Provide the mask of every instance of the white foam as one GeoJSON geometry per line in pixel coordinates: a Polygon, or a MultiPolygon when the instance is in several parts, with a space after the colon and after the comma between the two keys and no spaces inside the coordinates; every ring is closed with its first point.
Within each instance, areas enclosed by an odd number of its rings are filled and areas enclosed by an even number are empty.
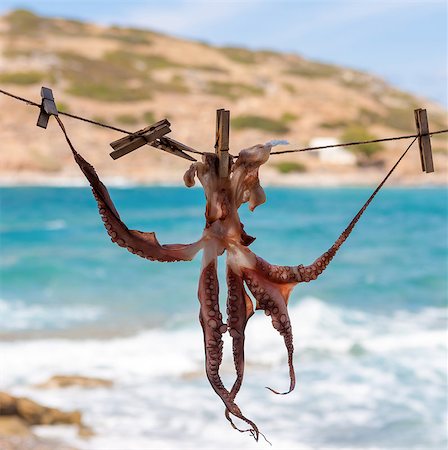
{"type": "Polygon", "coordinates": [[[101,308],[89,305],[78,304],[73,306],[31,305],[19,300],[13,301],[8,301],[0,299],[0,327],[1,331],[22,330],[61,329],[73,324],[97,321],[103,313],[101,308]]]}
{"type": "MultiPolygon", "coordinates": [[[[245,414],[257,422],[277,448],[351,448],[346,440],[347,425],[355,436],[356,448],[384,448],[388,432],[392,439],[405,439],[407,431],[400,426],[403,421],[429,427],[421,436],[443,439],[442,421],[444,400],[444,364],[446,360],[445,310],[429,307],[416,313],[405,311],[382,315],[331,306],[317,299],[309,298],[289,307],[295,339],[298,385],[295,392],[287,396],[275,396],[262,388],[266,385],[281,389],[288,386],[286,355],[283,340],[270,324],[270,319],[259,312],[249,321],[246,336],[246,378],[237,401],[245,414]],[[367,437],[385,433],[377,445],[367,437]],[[365,431],[356,436],[356,429],[365,431]]],[[[224,419],[222,404],[208,384],[203,369],[203,337],[198,323],[178,330],[152,329],[134,336],[107,340],[89,340],[46,339],[31,341],[0,342],[0,352],[4,366],[0,387],[20,395],[28,395],[46,404],[67,409],[78,408],[84,412],[86,423],[94,428],[96,436],[89,441],[81,441],[68,432],[60,430],[68,441],[80,448],[96,449],[202,448],[261,448],[247,437],[234,432],[224,419]],[[114,389],[83,390],[78,388],[60,390],[40,390],[31,387],[55,374],[77,374],[114,379],[114,389]]],[[[226,336],[222,375],[227,386],[234,380],[229,340],[226,336]]]]}

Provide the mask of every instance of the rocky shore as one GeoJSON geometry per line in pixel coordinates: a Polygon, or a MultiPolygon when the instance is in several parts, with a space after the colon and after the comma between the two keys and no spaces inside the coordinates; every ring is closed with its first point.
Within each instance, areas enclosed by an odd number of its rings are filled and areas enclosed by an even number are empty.
{"type": "MultiPolygon", "coordinates": [[[[95,434],[93,430],[84,423],[81,411],[77,410],[64,411],[59,409],[43,405],[29,398],[14,396],[4,392],[0,392],[0,449],[5,450],[75,450],[73,446],[68,446],[60,441],[41,437],[35,433],[34,427],[41,426],[70,425],[76,428],[79,437],[87,439],[95,434]]],[[[45,382],[33,387],[41,389],[59,389],[77,386],[76,387],[89,389],[100,388],[109,388],[113,385],[112,381],[98,378],[93,378],[75,375],[55,375],[45,382]]]]}

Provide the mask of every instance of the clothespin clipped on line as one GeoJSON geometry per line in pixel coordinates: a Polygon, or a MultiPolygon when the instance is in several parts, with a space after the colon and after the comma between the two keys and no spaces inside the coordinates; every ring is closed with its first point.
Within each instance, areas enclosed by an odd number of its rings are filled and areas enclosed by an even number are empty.
{"type": "Polygon", "coordinates": [[[41,87],[41,94],[42,100],[39,117],[36,125],[46,129],[47,127],[50,115],[58,116],[58,111],[54,99],[53,94],[51,89],[46,87],[41,87]]]}
{"type": "Polygon", "coordinates": [[[418,141],[419,145],[422,168],[423,172],[429,173],[434,172],[434,168],[432,154],[431,142],[429,132],[428,119],[426,109],[419,108],[419,109],[414,110],[416,125],[418,133],[418,141]]]}
{"type": "Polygon", "coordinates": [[[192,148],[182,143],[168,137],[162,137],[149,144],[154,147],[172,154],[183,158],[192,161],[196,161],[196,159],[192,157],[183,151],[195,151],[192,148]]]}
{"type": "Polygon", "coordinates": [[[197,161],[193,158],[182,150],[192,150],[191,148],[172,139],[162,137],[171,131],[170,127],[170,123],[166,118],[156,123],[125,137],[118,139],[110,144],[114,150],[109,154],[115,160],[147,144],[172,154],[192,161],[197,161]]]}
{"type": "Polygon", "coordinates": [[[170,132],[170,123],[166,118],[156,123],[125,137],[119,139],[110,143],[111,147],[115,150],[110,153],[110,155],[113,159],[117,159],[141,147],[146,144],[149,144],[159,138],[170,132]]]}
{"type": "Polygon", "coordinates": [[[229,173],[229,138],[230,116],[230,110],[219,109],[217,111],[216,126],[216,130],[215,153],[217,154],[219,161],[219,174],[221,178],[227,178],[229,173]]]}

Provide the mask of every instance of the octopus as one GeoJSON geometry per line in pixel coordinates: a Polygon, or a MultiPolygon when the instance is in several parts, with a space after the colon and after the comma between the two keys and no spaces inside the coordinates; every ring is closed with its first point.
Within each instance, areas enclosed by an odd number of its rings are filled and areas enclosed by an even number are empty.
{"type": "Polygon", "coordinates": [[[196,177],[203,186],[206,200],[205,225],[201,238],[197,241],[189,244],[160,244],[154,232],[145,232],[129,229],[123,222],[105,186],[99,178],[94,168],[79,154],[69,142],[76,162],[90,183],[105,227],[113,243],[146,260],[164,262],[191,261],[199,251],[203,251],[198,290],[199,307],[199,321],[202,328],[205,353],[205,372],[211,386],[223,403],[225,410],[225,416],[232,426],[239,431],[250,432],[257,441],[260,433],[256,424],[245,416],[235,401],[243,382],[245,361],[245,328],[255,311],[262,311],[269,317],[273,327],[283,339],[289,372],[289,387],[284,391],[268,388],[275,394],[288,394],[295,388],[296,380],[293,359],[294,350],[292,329],[287,307],[292,290],[298,284],[315,280],[321,275],[346,239],[369,202],[360,211],[331,247],[310,265],[284,266],[271,264],[248,249],[255,238],[246,233],[237,210],[246,202],[251,212],[267,200],[259,179],[259,168],[269,160],[272,144],[257,145],[241,150],[237,157],[229,158],[228,177],[220,177],[218,156],[214,153],[204,153],[202,161],[193,163],[183,176],[186,187],[194,187],[196,177]],[[231,338],[235,378],[230,390],[225,386],[220,375],[220,367],[223,357],[223,336],[227,332],[231,338]],[[226,279],[227,289],[226,320],[220,310],[217,268],[218,257],[226,253],[226,279]],[[250,428],[241,430],[233,422],[235,418],[245,422],[250,428]]]}

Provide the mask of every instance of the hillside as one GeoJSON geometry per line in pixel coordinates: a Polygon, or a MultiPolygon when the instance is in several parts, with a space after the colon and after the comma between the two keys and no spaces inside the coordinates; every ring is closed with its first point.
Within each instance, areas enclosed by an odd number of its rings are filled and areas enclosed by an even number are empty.
{"type": "MultiPolygon", "coordinates": [[[[231,152],[237,153],[239,149],[276,138],[287,139],[293,148],[309,145],[312,138],[323,137],[345,140],[415,133],[413,109],[425,106],[428,110],[431,130],[448,128],[447,114],[437,105],[403,92],[366,73],[304,59],[298,55],[264,51],[252,51],[242,48],[222,48],[134,28],[106,27],[71,20],[43,18],[25,10],[16,10],[0,18],[0,86],[19,95],[40,101],[40,85],[52,87],[60,109],[135,131],[166,116],[172,123],[172,137],[200,150],[213,151],[215,110],[223,107],[231,110],[231,152]]],[[[3,148],[0,176],[3,180],[24,182],[47,181],[80,177],[60,132],[51,122],[46,131],[35,127],[38,110],[1,96],[0,122],[3,148]]],[[[76,146],[95,166],[103,176],[128,179],[138,182],[179,182],[188,162],[147,147],[117,161],[109,157],[109,143],[123,135],[67,118],[63,119],[76,146]]],[[[406,145],[401,141],[371,148],[372,156],[355,153],[362,167],[328,164],[310,153],[273,157],[262,178],[270,183],[319,184],[375,182],[406,145]]],[[[407,157],[395,182],[412,183],[441,183],[446,181],[448,139],[441,135],[433,138],[437,174],[422,175],[418,154],[407,157]]]]}

